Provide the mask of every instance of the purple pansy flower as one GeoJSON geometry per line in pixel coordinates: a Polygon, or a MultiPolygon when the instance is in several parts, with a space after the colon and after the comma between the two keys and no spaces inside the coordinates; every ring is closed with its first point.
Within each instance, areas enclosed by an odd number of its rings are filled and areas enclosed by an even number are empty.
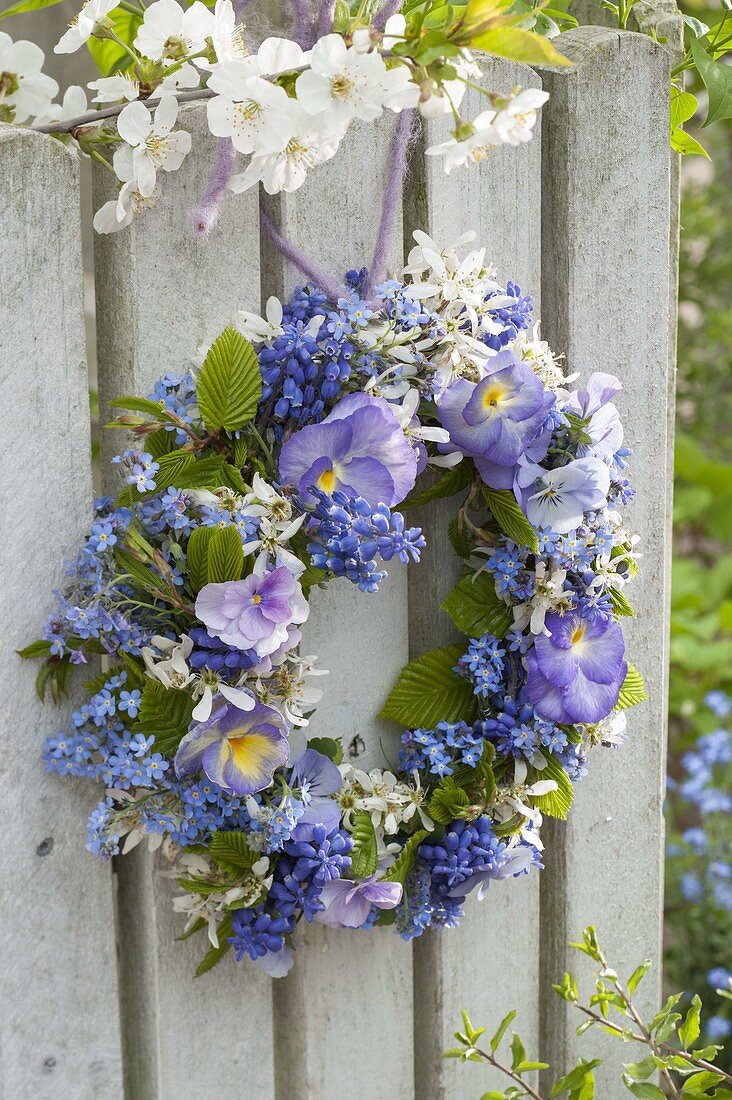
{"type": "Polygon", "coordinates": [[[352,928],[360,928],[368,917],[372,905],[380,909],[394,909],[401,900],[403,889],[400,883],[379,881],[374,876],[358,882],[344,879],[340,879],[327,883],[323,888],[319,899],[325,908],[321,911],[317,912],[314,919],[318,922],[352,928]]]}
{"type": "Polygon", "coordinates": [[[242,580],[207,584],[200,591],[195,604],[196,615],[205,625],[210,634],[241,650],[254,650],[260,658],[276,652],[290,637],[288,627],[304,622],[308,618],[309,608],[299,583],[285,566],[281,566],[265,574],[254,573],[242,580]]]}
{"type": "Polygon", "coordinates": [[[312,825],[322,824],[334,829],[340,822],[340,808],[337,802],[329,796],[336,793],[342,787],[342,777],[339,769],[327,756],[309,747],[295,764],[292,771],[290,783],[293,788],[299,788],[307,808],[303,816],[299,819],[298,828],[304,824],[312,825]]]}
{"type": "Polygon", "coordinates": [[[537,635],[533,649],[527,653],[528,677],[525,689],[526,696],[541,717],[560,723],[596,723],[608,715],[617,703],[621,686],[626,676],[625,645],[622,630],[614,620],[589,622],[574,612],[565,615],[549,614],[544,622],[549,634],[537,635]]]}
{"type": "Polygon", "coordinates": [[[210,780],[230,792],[239,795],[252,794],[268,786],[276,769],[285,764],[289,750],[286,727],[280,711],[259,702],[246,711],[229,702],[220,702],[207,721],[195,724],[182,739],[175,757],[174,764],[176,775],[180,777],[203,771],[210,780]]]}
{"type": "Polygon", "coordinates": [[[516,475],[515,492],[518,500],[529,521],[537,528],[549,529],[559,534],[565,534],[579,526],[585,512],[605,507],[610,485],[610,475],[608,466],[596,457],[586,457],[568,462],[565,466],[547,470],[533,462],[520,465],[516,475]]]}
{"type": "Polygon", "coordinates": [[[451,444],[469,456],[486,460],[486,472],[493,466],[511,468],[537,436],[556,397],[547,392],[531,367],[507,351],[500,353],[491,360],[488,374],[477,383],[460,378],[447,387],[439,402],[438,411],[442,425],[449,431],[451,444]]]}
{"type": "Polygon", "coordinates": [[[360,496],[374,506],[381,503],[391,507],[402,501],[414,485],[417,472],[417,454],[407,439],[396,417],[385,400],[354,392],[343,398],[323,422],[306,426],[295,432],[282,447],[279,466],[280,476],[284,483],[297,486],[304,496],[313,486],[330,495],[338,489],[353,498],[360,496]]]}
{"type": "Polygon", "coordinates": [[[602,459],[611,459],[623,444],[623,429],[617,408],[611,401],[623,389],[620,381],[613,375],[601,372],[594,372],[588,379],[586,388],[574,391],[570,396],[566,409],[589,422],[585,430],[591,439],[591,443],[578,445],[577,456],[594,455],[602,459]]]}

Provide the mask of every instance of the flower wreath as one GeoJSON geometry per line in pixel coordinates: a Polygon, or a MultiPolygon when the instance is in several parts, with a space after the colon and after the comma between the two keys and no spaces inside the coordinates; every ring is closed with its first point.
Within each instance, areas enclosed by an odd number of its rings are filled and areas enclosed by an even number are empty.
{"type": "Polygon", "coordinates": [[[614,376],[597,372],[576,390],[532,323],[532,302],[514,282],[499,286],[481,251],[441,250],[426,234],[418,233],[402,277],[377,286],[375,304],[365,300],[366,271],[348,273],[344,295],[335,302],[313,287],[298,289],[286,305],[270,298],[264,319],[245,313],[215,341],[197,372],[162,377],[149,397],[122,397],[112,403],[125,411],[110,426],[130,430],[138,445],[114,459],[126,484],[119,496],[96,501],[94,522],[42,637],[21,655],[44,658],[38,692],[64,695],[72,668],[102,653],[107,669],[87,684],[88,699],[72,713],[73,729],[47,738],[43,756],[51,772],[102,779],[107,792],[89,819],[87,848],[107,860],[147,838],[151,848],[162,847],[182,892],[173,905],[187,917],[184,935],[206,929],[210,946],[197,972],[208,970],[231,946],[275,977],[288,973],[299,919],[362,929],[390,923],[404,939],[460,922],[467,893],[541,866],[541,815],[566,817],[590,747],[622,743],[627,707],[645,698],[642,678],[627,661],[619,618],[632,613],[624,588],[636,570],[635,542],[617,510],[631,499],[614,376]],[[382,563],[418,561],[426,540],[399,510],[442,498],[457,501],[448,532],[463,572],[442,606],[466,639],[421,655],[404,668],[381,713],[402,726],[400,758],[366,773],[345,760],[337,736],[308,737],[308,718],[319,699],[317,659],[298,652],[310,588],[340,577],[373,594],[386,575],[382,563]],[[439,471],[421,492],[414,482],[428,463],[439,471]]]}

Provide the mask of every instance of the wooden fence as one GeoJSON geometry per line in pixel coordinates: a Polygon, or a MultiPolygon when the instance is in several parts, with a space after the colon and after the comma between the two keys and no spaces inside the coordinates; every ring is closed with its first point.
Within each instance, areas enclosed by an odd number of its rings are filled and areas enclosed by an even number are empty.
{"type": "MultiPolygon", "coordinates": [[[[173,942],[180,927],[155,858],[140,849],[108,866],[84,853],[84,822],[100,792],[43,774],[40,741],[64,716],[34,699],[33,670],[13,653],[33,637],[49,607],[49,594],[88,523],[91,494],[90,438],[85,357],[78,161],[59,142],[27,131],[0,130],[0,341],[6,438],[0,488],[2,797],[3,997],[0,1006],[0,1093],[9,1100],[181,1100],[203,1096],[216,1100],[468,1100],[493,1085],[486,1071],[440,1059],[463,1008],[490,1028],[513,1006],[530,1053],[560,1066],[581,1051],[590,1058],[604,1045],[597,1034],[578,1040],[569,1010],[548,989],[568,965],[587,973],[565,945],[591,920],[622,968],[660,955],[668,540],[670,325],[671,157],[668,146],[668,57],[648,36],[587,26],[563,35],[562,48],[576,63],[571,70],[535,72],[510,62],[485,63],[487,87],[544,86],[552,95],[541,114],[541,131],[528,146],[499,149],[477,169],[446,175],[422,150],[446,133],[447,122],[427,123],[402,202],[405,249],[417,227],[446,242],[472,227],[503,277],[513,277],[542,304],[543,333],[575,372],[611,371],[623,379],[622,407],[638,493],[631,514],[647,557],[633,594],[638,616],[628,627],[628,644],[647,681],[651,700],[630,715],[628,744],[620,751],[595,751],[568,823],[546,823],[547,865],[542,874],[496,885],[456,931],[425,935],[410,947],[387,929],[365,934],[308,926],[293,974],[275,983],[251,966],[227,961],[194,983],[199,944],[173,942]]],[[[256,309],[269,294],[290,290],[298,276],[260,236],[256,191],[231,199],[209,239],[194,238],[185,215],[202,193],[215,148],[191,159],[166,182],[157,210],[114,237],[97,237],[94,256],[100,397],[147,391],[163,370],[179,370],[243,308],[256,309]]],[[[450,623],[437,608],[457,569],[439,503],[422,510],[429,548],[420,567],[395,572],[377,597],[365,597],[344,583],[316,595],[304,645],[332,674],[312,732],[342,736],[351,760],[381,763],[380,742],[393,747],[397,732],[374,717],[405,659],[450,640],[450,623]]],[[[371,255],[393,117],[373,126],[353,127],[340,152],[297,193],[266,202],[285,232],[335,275],[371,255]]],[[[625,1095],[616,1072],[624,1051],[610,1044],[597,1095],[606,1100],[625,1095]]],[[[199,108],[186,108],[180,125],[204,133],[199,108]]],[[[95,206],[108,196],[109,181],[98,171],[95,206]]],[[[645,989],[649,1003],[658,995],[659,967],[645,989]]],[[[400,238],[391,255],[395,269],[403,258],[400,238]]]]}

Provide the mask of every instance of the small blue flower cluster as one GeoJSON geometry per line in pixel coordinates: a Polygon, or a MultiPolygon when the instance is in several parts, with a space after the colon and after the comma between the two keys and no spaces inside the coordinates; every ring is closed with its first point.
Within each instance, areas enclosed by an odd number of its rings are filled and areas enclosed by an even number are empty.
{"type": "Polygon", "coordinates": [[[386,571],[377,569],[377,557],[386,562],[396,558],[405,563],[411,560],[418,562],[425,541],[420,528],[405,528],[403,515],[380,504],[375,508],[360,497],[351,499],[337,490],[331,497],[314,487],[311,491],[318,499],[308,526],[308,533],[313,540],[308,546],[313,566],[333,573],[335,577],[345,576],[363,592],[374,593],[387,575],[386,571]]]}
{"type": "Polygon", "coordinates": [[[534,593],[534,574],[526,568],[526,559],[529,553],[528,548],[520,548],[510,541],[502,546],[497,546],[486,560],[486,567],[495,581],[498,594],[516,602],[522,602],[531,598],[534,593]]]}
{"type": "Polygon", "coordinates": [[[306,810],[306,806],[303,801],[286,794],[277,802],[261,807],[256,819],[252,820],[250,843],[252,847],[258,847],[261,842],[262,851],[267,854],[282,850],[285,843],[291,839],[293,832],[306,810]]]}
{"type": "Polygon", "coordinates": [[[519,332],[528,329],[532,319],[533,309],[533,304],[531,296],[522,295],[520,286],[512,281],[508,281],[505,291],[500,291],[489,294],[485,299],[488,304],[493,297],[499,297],[505,303],[494,309],[488,307],[488,311],[493,321],[498,322],[503,326],[500,332],[496,333],[484,334],[482,338],[483,342],[494,351],[498,352],[510,342],[516,338],[519,332]],[[513,300],[507,303],[504,299],[509,298],[513,300]]]}
{"type": "Polygon", "coordinates": [[[322,825],[307,827],[308,839],[290,840],[283,845],[284,854],[277,861],[274,878],[266,901],[255,908],[237,910],[233,918],[231,939],[238,961],[246,955],[253,960],[281,950],[284,945],[284,937],[293,931],[298,913],[302,912],[306,920],[311,921],[323,907],[318,899],[325,883],[341,878],[352,863],[348,854],[353,844],[348,833],[338,828],[329,831],[322,825]]]}
{"type": "Polygon", "coordinates": [[[442,777],[452,775],[456,766],[462,764],[475,767],[481,759],[485,738],[480,730],[461,721],[453,724],[441,721],[434,730],[418,728],[412,731],[404,731],[401,737],[402,748],[399,755],[401,768],[407,772],[424,771],[442,777]]]}
{"type": "Polygon", "coordinates": [[[484,634],[479,638],[471,638],[468,650],[459,660],[455,671],[472,682],[474,695],[487,699],[503,688],[506,652],[504,647],[494,635],[484,634]]]}
{"type": "MultiPolygon", "coordinates": [[[[156,382],[152,393],[148,395],[149,399],[161,401],[167,409],[178,417],[186,424],[191,424],[198,415],[197,398],[194,380],[190,372],[178,375],[172,372],[168,372],[156,382]]],[[[167,425],[166,430],[175,432],[175,438],[176,444],[181,445],[186,441],[187,437],[183,429],[167,425]]]]}

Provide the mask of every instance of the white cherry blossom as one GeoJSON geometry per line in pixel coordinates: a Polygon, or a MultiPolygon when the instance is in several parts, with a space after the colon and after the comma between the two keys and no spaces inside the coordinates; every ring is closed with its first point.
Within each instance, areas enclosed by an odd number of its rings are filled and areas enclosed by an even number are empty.
{"type": "Polygon", "coordinates": [[[88,109],[87,99],[85,91],[81,86],[71,85],[66,89],[61,103],[52,103],[44,113],[35,117],[33,125],[42,125],[54,122],[65,121],[86,113],[88,109]]]}
{"type": "MultiPolygon", "coordinates": [[[[97,93],[93,98],[96,103],[103,104],[118,103],[122,101],[132,102],[140,96],[140,84],[130,73],[119,73],[109,77],[103,77],[88,83],[87,87],[97,93]]],[[[154,91],[153,96],[157,98],[169,93],[197,88],[200,83],[200,75],[194,66],[186,62],[180,68],[166,76],[154,91]]]]}
{"type": "Polygon", "coordinates": [[[188,55],[204,50],[207,38],[211,37],[214,27],[214,16],[200,0],[194,0],[193,4],[185,10],[174,0],[156,0],[146,10],[140,27],[134,41],[135,48],[146,57],[152,60],[179,60],[188,55]]]}
{"type": "Polygon", "coordinates": [[[120,112],[117,125],[120,138],[126,143],[117,150],[114,157],[115,170],[120,178],[134,179],[137,189],[143,197],[151,196],[155,188],[157,170],[174,171],[178,169],[191,148],[191,135],[185,131],[173,131],[178,112],[178,105],[174,96],[166,95],[160,100],[153,117],[140,101],[131,102],[120,112]],[[128,175],[130,163],[132,168],[132,176],[128,175]]]}
{"type": "Polygon", "coordinates": [[[383,60],[377,52],[363,54],[353,47],[348,48],[343,38],[337,34],[330,34],[320,39],[312,48],[310,66],[296,80],[297,99],[307,113],[315,116],[327,111],[331,119],[348,120],[354,117],[371,122],[382,113],[384,92],[383,82],[386,72],[383,60]]]}
{"type": "Polygon", "coordinates": [[[245,310],[237,311],[237,327],[245,338],[255,343],[272,341],[283,332],[282,326],[283,312],[282,302],[275,296],[270,296],[267,301],[265,309],[265,319],[255,313],[245,310]]]}
{"type": "Polygon", "coordinates": [[[477,116],[466,128],[470,130],[461,139],[451,138],[426,150],[426,155],[443,157],[443,169],[447,175],[456,167],[461,167],[468,163],[476,164],[484,159],[497,147],[501,145],[504,140],[494,124],[496,113],[492,109],[488,109],[477,116]]]}
{"type": "Polygon", "coordinates": [[[310,52],[304,52],[298,44],[287,39],[275,37],[268,37],[259,46],[256,57],[260,75],[272,76],[297,69],[307,64],[310,59],[310,52]]]}
{"type": "Polygon", "coordinates": [[[261,181],[267,194],[295,191],[304,183],[308,172],[334,156],[345,131],[334,125],[333,119],[320,119],[309,116],[298,103],[292,101],[289,108],[292,113],[292,133],[283,149],[277,153],[256,155],[243,173],[232,176],[227,187],[238,194],[261,181]]]}
{"type": "Polygon", "coordinates": [[[245,60],[227,62],[216,67],[209,80],[209,87],[218,94],[206,104],[209,130],[218,137],[229,137],[237,150],[242,153],[270,154],[279,152],[285,147],[293,132],[293,122],[288,97],[284,89],[252,73],[245,60]]]}
{"type": "Polygon", "coordinates": [[[26,40],[13,41],[8,34],[0,31],[0,121],[22,123],[34,116],[43,116],[51,106],[52,101],[58,90],[57,82],[41,71],[45,58],[43,50],[34,43],[26,40]]]}
{"type": "Polygon", "coordinates": [[[497,113],[493,121],[493,126],[502,142],[515,146],[530,141],[532,136],[532,131],[537,119],[537,110],[549,99],[549,92],[532,88],[521,91],[510,99],[497,113]]]}
{"type": "Polygon", "coordinates": [[[91,37],[97,24],[102,20],[117,6],[118,0],[87,0],[78,14],[72,21],[64,34],[54,48],[55,53],[60,54],[76,52],[91,37]]]}

